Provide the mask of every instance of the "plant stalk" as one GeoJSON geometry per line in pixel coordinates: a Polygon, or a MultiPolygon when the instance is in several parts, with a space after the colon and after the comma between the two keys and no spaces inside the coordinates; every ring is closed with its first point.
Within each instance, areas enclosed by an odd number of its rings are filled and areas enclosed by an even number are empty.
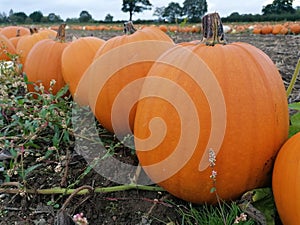
{"type": "Polygon", "coordinates": [[[296,82],[298,75],[300,71],[300,59],[299,57],[297,64],[293,75],[289,85],[287,89],[286,94],[286,95],[288,99],[296,82]]]}
{"type": "MultiPolygon", "coordinates": [[[[48,195],[59,194],[70,195],[76,191],[78,189],[70,189],[66,188],[54,187],[55,188],[45,189],[32,189],[22,188],[16,189],[0,188],[0,193],[15,194],[21,193],[34,194],[48,195]]],[[[148,191],[164,191],[164,189],[160,187],[154,186],[150,186],[131,184],[125,184],[127,185],[123,185],[108,187],[98,187],[94,188],[94,193],[107,193],[121,191],[132,190],[132,189],[148,191]]],[[[87,189],[83,189],[76,194],[81,195],[82,195],[86,194],[91,191],[87,189]]]]}

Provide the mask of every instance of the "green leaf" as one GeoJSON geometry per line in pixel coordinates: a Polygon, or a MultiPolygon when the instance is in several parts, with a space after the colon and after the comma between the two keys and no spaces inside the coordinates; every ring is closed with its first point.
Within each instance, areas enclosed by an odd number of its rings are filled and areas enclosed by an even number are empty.
{"type": "Polygon", "coordinates": [[[296,125],[300,125],[300,113],[297,113],[295,114],[290,117],[291,124],[296,125]]]}
{"type": "Polygon", "coordinates": [[[66,85],[58,91],[55,97],[56,99],[60,98],[64,95],[66,94],[69,89],[69,85],[66,85]]]}
{"type": "Polygon", "coordinates": [[[263,213],[266,219],[267,223],[267,225],[275,225],[275,221],[274,220],[276,212],[276,208],[271,188],[259,188],[261,189],[256,189],[254,190],[254,194],[252,198],[253,202],[253,206],[263,213]]]}
{"type": "Polygon", "coordinates": [[[289,109],[297,110],[300,111],[300,102],[294,102],[296,103],[291,103],[288,105],[289,109]]]}
{"type": "Polygon", "coordinates": [[[300,126],[294,125],[290,125],[289,130],[289,136],[288,134],[289,138],[299,132],[300,132],[300,126]]]}
{"type": "Polygon", "coordinates": [[[291,116],[290,117],[290,122],[291,124],[289,128],[289,137],[290,137],[295,134],[299,132],[300,132],[300,113],[297,113],[291,116]]]}
{"type": "Polygon", "coordinates": [[[24,147],[28,148],[29,147],[36,148],[34,149],[38,149],[41,147],[39,145],[35,143],[31,140],[29,141],[28,142],[24,144],[24,147]]]}
{"type": "Polygon", "coordinates": [[[30,167],[25,170],[25,175],[24,173],[25,177],[23,178],[26,178],[29,173],[33,171],[37,168],[43,165],[41,164],[36,164],[30,167]]]}

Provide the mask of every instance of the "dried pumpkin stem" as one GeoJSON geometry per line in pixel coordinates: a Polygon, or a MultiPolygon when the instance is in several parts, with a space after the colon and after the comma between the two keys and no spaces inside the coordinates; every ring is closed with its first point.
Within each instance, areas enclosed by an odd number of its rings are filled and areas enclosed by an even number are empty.
{"type": "Polygon", "coordinates": [[[30,34],[33,35],[33,34],[38,33],[38,29],[35,27],[30,27],[29,30],[30,30],[30,34]]]}
{"type": "Polygon", "coordinates": [[[21,31],[22,30],[18,29],[17,28],[16,37],[20,37],[21,35],[21,31]]]}
{"type": "Polygon", "coordinates": [[[65,42],[65,30],[66,24],[64,23],[60,25],[57,32],[56,40],[60,42],[65,42]]]}
{"type": "Polygon", "coordinates": [[[208,45],[212,46],[216,44],[226,44],[225,37],[225,36],[221,19],[218,13],[212,13],[205,15],[202,19],[203,33],[203,37],[202,42],[208,45]]]}
{"type": "Polygon", "coordinates": [[[124,33],[127,34],[132,34],[138,30],[134,27],[134,26],[132,22],[133,21],[127,21],[129,22],[125,22],[124,25],[124,33]]]}

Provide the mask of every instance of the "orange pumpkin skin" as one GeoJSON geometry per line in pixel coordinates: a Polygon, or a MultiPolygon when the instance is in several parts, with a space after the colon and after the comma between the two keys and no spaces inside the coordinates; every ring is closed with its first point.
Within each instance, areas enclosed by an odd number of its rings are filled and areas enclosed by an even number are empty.
{"type": "Polygon", "coordinates": [[[38,41],[43,40],[43,37],[38,33],[34,33],[36,34],[25,36],[23,36],[18,42],[16,48],[16,50],[20,57],[20,62],[24,65],[28,54],[31,49],[38,41]]]}
{"type": "MultiPolygon", "coordinates": [[[[95,37],[83,37],[76,40],[72,41],[69,45],[64,51],[62,55],[62,72],[65,82],[69,84],[69,90],[73,97],[75,97],[77,86],[79,82],[85,71],[92,62],[95,55],[97,51],[105,42],[105,41],[99,38],[95,37]]],[[[88,105],[88,101],[85,101],[88,88],[87,86],[85,91],[84,96],[78,95],[73,99],[81,105],[88,105]]]]}
{"type": "Polygon", "coordinates": [[[10,58],[7,54],[7,53],[12,54],[16,54],[16,50],[12,42],[5,36],[1,34],[0,35],[0,60],[10,60],[10,58]]]}
{"type": "Polygon", "coordinates": [[[291,32],[294,34],[300,34],[300,24],[291,24],[290,27],[291,32]]]}
{"type": "Polygon", "coordinates": [[[134,132],[137,155],[140,163],[153,182],[158,184],[173,195],[190,202],[199,203],[216,203],[216,195],[210,191],[214,186],[211,178],[212,170],[217,171],[216,188],[219,197],[223,200],[228,201],[237,199],[245,192],[252,189],[270,184],[271,173],[274,160],[277,152],[288,136],[289,118],[285,89],[280,75],[276,67],[269,57],[257,48],[245,43],[235,43],[224,45],[207,46],[202,44],[185,43],[177,46],[164,53],[156,62],[148,73],[142,89],[135,116],[134,132]],[[209,165],[208,149],[216,150],[216,164],[212,169],[209,165]]]}
{"type": "Polygon", "coordinates": [[[269,25],[264,25],[266,26],[263,26],[261,30],[261,34],[271,34],[273,30],[273,26],[269,25]]]}
{"type": "MultiPolygon", "coordinates": [[[[57,83],[54,85],[52,93],[56,94],[65,84],[62,74],[61,63],[61,58],[63,51],[68,45],[69,43],[56,42],[56,41],[48,39],[44,39],[35,44],[30,51],[27,56],[24,66],[24,71],[27,76],[29,81],[43,84],[46,92],[50,86],[50,82],[53,78],[57,83]]],[[[30,91],[34,90],[30,84],[28,87],[30,91]]]]}
{"type": "Polygon", "coordinates": [[[45,39],[55,39],[57,32],[53,30],[47,29],[43,29],[45,30],[42,30],[37,33],[33,33],[32,35],[28,35],[22,36],[21,37],[17,44],[16,49],[16,50],[20,57],[20,62],[24,65],[28,54],[32,47],[39,41],[45,39]]]}
{"type": "Polygon", "coordinates": [[[127,110],[131,101],[138,98],[137,95],[139,87],[135,88],[136,90],[129,93],[127,98],[117,104],[119,108],[116,115],[112,117],[112,109],[115,104],[115,100],[119,93],[128,85],[137,80],[146,76],[151,66],[158,56],[174,45],[173,40],[166,34],[156,27],[151,26],[140,29],[132,34],[119,36],[109,39],[97,52],[95,56],[94,62],[90,65],[89,69],[84,76],[89,79],[89,93],[88,102],[97,120],[110,132],[117,133],[122,136],[132,132],[134,122],[135,106],[132,107],[129,117],[127,117],[127,110]],[[105,76],[100,73],[106,74],[108,70],[112,71],[110,79],[104,81],[101,77],[105,76]],[[114,117],[118,120],[114,126],[112,121],[114,117]],[[128,129],[127,122],[129,119],[130,129],[128,129]],[[98,65],[105,63],[102,67],[98,65]],[[114,67],[114,71],[110,70],[114,67]],[[111,68],[106,69],[107,66],[111,68]]]}
{"type": "Polygon", "coordinates": [[[6,36],[8,38],[16,37],[18,32],[19,32],[20,37],[21,36],[25,35],[29,35],[30,34],[30,30],[28,28],[20,26],[9,26],[2,28],[0,32],[0,34],[2,34],[6,36]]]}
{"type": "Polygon", "coordinates": [[[22,36],[19,36],[15,37],[9,38],[10,41],[14,46],[16,49],[19,40],[23,37],[22,36]]]}
{"type": "Polygon", "coordinates": [[[115,48],[125,44],[139,41],[152,40],[166,41],[169,42],[173,43],[173,41],[168,35],[163,32],[158,28],[154,26],[147,26],[149,27],[144,27],[138,30],[132,34],[126,34],[119,36],[114,37],[106,41],[105,45],[104,45],[99,49],[95,55],[95,59],[109,51],[115,48]]]}
{"type": "Polygon", "coordinates": [[[272,34],[277,35],[277,34],[281,34],[281,30],[285,27],[284,26],[280,24],[275,24],[277,25],[274,25],[272,32],[272,34]]]}
{"type": "Polygon", "coordinates": [[[300,218],[300,182],[299,178],[300,174],[299,168],[300,162],[299,147],[300,149],[300,133],[297,133],[289,139],[285,143],[280,150],[276,158],[274,166],[272,184],[272,188],[275,202],[277,210],[279,214],[281,220],[284,225],[295,225],[299,224],[300,218]]]}

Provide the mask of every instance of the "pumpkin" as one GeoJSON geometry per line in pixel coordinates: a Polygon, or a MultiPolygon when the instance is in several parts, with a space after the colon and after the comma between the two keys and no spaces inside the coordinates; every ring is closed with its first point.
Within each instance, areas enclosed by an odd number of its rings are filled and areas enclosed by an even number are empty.
{"type": "Polygon", "coordinates": [[[84,77],[88,82],[89,91],[88,98],[89,104],[98,121],[108,130],[121,136],[126,135],[132,132],[133,128],[135,109],[134,103],[138,97],[140,85],[135,86],[130,89],[129,86],[139,79],[144,77],[158,56],[175,44],[170,37],[158,28],[153,26],[145,27],[141,29],[137,30],[133,27],[132,23],[128,23],[126,29],[129,33],[109,39],[97,52],[94,60],[84,75],[84,77]]]}
{"type": "Polygon", "coordinates": [[[281,30],[285,27],[284,26],[280,24],[277,24],[273,26],[272,34],[277,35],[277,34],[281,34],[281,30]]]}
{"type": "Polygon", "coordinates": [[[288,34],[289,31],[288,28],[284,27],[280,30],[279,34],[283,34],[284,35],[288,34]]]}
{"type": "Polygon", "coordinates": [[[43,30],[39,30],[37,33],[44,38],[55,39],[57,35],[57,32],[53,30],[49,29],[41,29],[43,30]]]}
{"type": "Polygon", "coordinates": [[[29,35],[30,33],[30,29],[27,28],[22,26],[7,26],[3,28],[2,28],[0,32],[0,34],[2,34],[8,38],[8,39],[14,37],[18,36],[17,35],[21,36],[25,35],[29,35]]]}
{"type": "MultiPolygon", "coordinates": [[[[45,88],[46,92],[50,87],[50,81],[55,79],[56,83],[52,90],[52,94],[56,94],[65,84],[62,74],[61,62],[61,58],[63,51],[68,45],[69,43],[64,41],[64,24],[60,26],[60,30],[57,35],[58,40],[46,39],[40,41],[33,46],[29,52],[26,59],[24,66],[24,71],[27,76],[29,81],[37,84],[41,83],[45,88]]],[[[34,90],[32,85],[28,85],[29,91],[33,91],[34,90]]]]}
{"type": "Polygon", "coordinates": [[[16,50],[20,57],[20,62],[24,65],[28,54],[32,47],[38,42],[44,39],[53,39],[55,38],[57,34],[56,31],[55,31],[47,29],[30,35],[22,36],[18,42],[16,48],[16,50]]]}
{"type": "Polygon", "coordinates": [[[291,32],[294,34],[300,34],[300,24],[291,24],[290,27],[291,32]]]}
{"type": "Polygon", "coordinates": [[[279,149],[288,137],[289,118],[285,88],[281,77],[275,65],[267,55],[252,45],[241,42],[225,44],[220,18],[217,13],[207,14],[203,19],[203,31],[204,37],[202,43],[181,43],[168,50],[155,61],[144,81],[137,106],[134,125],[134,136],[136,152],[141,165],[150,179],[178,198],[195,203],[216,203],[219,198],[225,201],[236,200],[246,191],[271,184],[271,174],[275,157],[279,149]]]}
{"type": "Polygon", "coordinates": [[[282,147],[279,152],[276,158],[274,166],[272,184],[272,188],[275,202],[277,210],[281,220],[284,225],[294,225],[299,224],[300,218],[300,183],[299,179],[300,173],[299,169],[300,161],[300,156],[299,152],[300,144],[300,133],[297,133],[290,138],[282,147]]]}
{"type": "Polygon", "coordinates": [[[271,34],[273,30],[273,26],[269,25],[264,25],[261,29],[261,34],[271,34]]]}
{"type": "Polygon", "coordinates": [[[261,32],[262,28],[260,26],[256,26],[256,28],[255,26],[252,32],[254,33],[252,34],[261,34],[261,32]]]}
{"type": "Polygon", "coordinates": [[[165,25],[159,25],[159,29],[164,32],[167,32],[168,31],[168,27],[165,25]]]}
{"type": "Polygon", "coordinates": [[[0,60],[11,60],[9,54],[16,54],[16,50],[14,46],[10,40],[5,36],[2,34],[0,34],[0,60]]]}
{"type": "MultiPolygon", "coordinates": [[[[103,45],[105,41],[99,38],[95,37],[83,37],[73,41],[67,46],[62,55],[62,74],[65,82],[69,84],[69,90],[74,98],[76,92],[77,86],[81,78],[85,71],[91,63],[98,49],[103,45]]],[[[75,101],[82,105],[88,105],[88,101],[84,101],[86,94],[88,90],[87,86],[84,95],[85,96],[77,95],[75,101]]]]}
{"type": "Polygon", "coordinates": [[[17,30],[17,32],[15,36],[10,38],[9,39],[16,49],[16,46],[19,40],[22,36],[20,34],[20,30],[17,30]]]}

